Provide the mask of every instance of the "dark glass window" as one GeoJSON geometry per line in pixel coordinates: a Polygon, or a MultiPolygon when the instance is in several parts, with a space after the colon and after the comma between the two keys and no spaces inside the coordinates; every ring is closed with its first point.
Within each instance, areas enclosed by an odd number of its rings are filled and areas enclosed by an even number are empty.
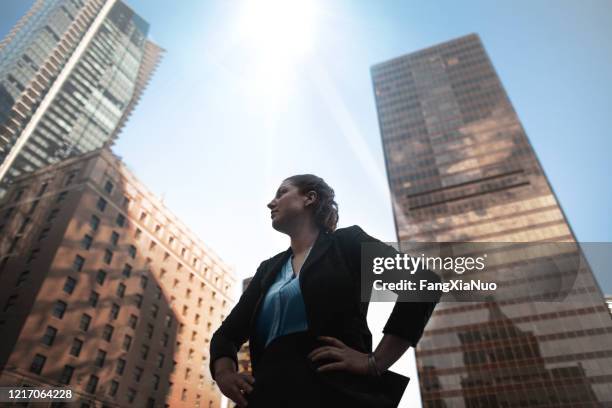
{"type": "Polygon", "coordinates": [[[131,345],[132,339],[132,337],[128,335],[125,335],[122,345],[123,350],[128,351],[131,345]]]}
{"type": "Polygon", "coordinates": [[[116,373],[120,375],[123,374],[124,370],[125,370],[126,362],[125,360],[120,358],[120,359],[117,360],[116,371],[116,373]]]}
{"type": "Polygon", "coordinates": [[[112,230],[111,238],[111,242],[113,246],[116,246],[118,243],[119,238],[119,234],[117,232],[113,231],[112,230]]]}
{"type": "Polygon", "coordinates": [[[107,201],[104,198],[100,197],[97,202],[96,206],[99,211],[103,212],[105,209],[107,205],[107,201]]]}
{"type": "Polygon", "coordinates": [[[115,396],[117,392],[119,387],[119,383],[117,381],[113,380],[112,379],[109,390],[109,395],[111,396],[115,396]]]}
{"type": "Polygon", "coordinates": [[[112,262],[113,256],[113,252],[107,249],[105,251],[104,257],[104,261],[106,264],[110,264],[112,262]]]}
{"type": "Polygon", "coordinates": [[[128,326],[133,329],[135,329],[137,325],[138,317],[135,315],[131,314],[128,321],[128,326]]]}
{"type": "Polygon", "coordinates": [[[93,215],[92,215],[89,223],[92,230],[94,230],[94,231],[98,229],[100,223],[100,219],[97,216],[93,215]]]}
{"type": "Polygon", "coordinates": [[[94,375],[90,375],[89,380],[86,386],[86,392],[91,393],[91,394],[95,393],[98,383],[99,379],[98,377],[94,375]]]}
{"type": "Polygon", "coordinates": [[[134,380],[137,382],[139,382],[142,377],[143,369],[140,367],[135,367],[134,372],[134,380]]]}
{"type": "Polygon", "coordinates": [[[86,250],[89,250],[92,244],[93,240],[93,238],[89,235],[85,235],[82,240],[81,243],[81,247],[86,250]]]}
{"type": "Polygon", "coordinates": [[[111,193],[112,193],[114,186],[112,182],[108,181],[106,181],[104,188],[105,191],[110,194],[111,193]]]}
{"type": "Polygon", "coordinates": [[[148,356],[149,350],[150,349],[148,345],[144,345],[144,343],[141,347],[141,358],[144,360],[146,360],[148,356]]]}
{"type": "Polygon", "coordinates": [[[111,319],[113,320],[117,319],[120,310],[120,306],[114,303],[113,303],[111,308],[110,315],[111,319]]]}
{"type": "Polygon", "coordinates": [[[116,219],[116,224],[121,227],[124,227],[126,222],[126,219],[124,215],[119,213],[116,219]]]}
{"type": "Polygon", "coordinates": [[[77,282],[76,279],[75,279],[71,277],[67,277],[63,288],[63,291],[69,294],[72,294],[75,288],[77,282]]]}
{"type": "Polygon", "coordinates": [[[70,382],[75,369],[74,367],[69,365],[65,365],[60,376],[59,381],[60,383],[65,384],[69,384],[70,382]]]}
{"type": "Polygon", "coordinates": [[[136,294],[135,297],[135,302],[138,308],[141,308],[143,301],[143,296],[139,294],[136,294]]]}
{"type": "Polygon", "coordinates": [[[123,298],[125,293],[126,287],[123,283],[119,283],[118,287],[117,288],[116,295],[121,298],[123,298]]]}
{"type": "Polygon", "coordinates": [[[62,319],[67,307],[67,305],[65,302],[58,300],[54,305],[52,312],[52,315],[60,319],[62,319]]]}
{"type": "Polygon", "coordinates": [[[95,365],[99,367],[103,367],[106,357],[107,354],[106,351],[102,350],[99,349],[97,353],[95,361],[95,365]]]}
{"type": "Polygon", "coordinates": [[[160,368],[162,368],[164,363],[165,358],[164,354],[160,353],[159,352],[157,362],[157,366],[160,368]]]}
{"type": "Polygon", "coordinates": [[[56,201],[58,203],[63,201],[66,197],[68,193],[67,191],[64,191],[59,194],[58,195],[56,201]]]}
{"type": "Polygon", "coordinates": [[[159,308],[160,307],[156,304],[152,304],[154,305],[151,305],[151,316],[154,318],[156,318],[158,314],[159,308]]]}
{"type": "Polygon", "coordinates": [[[93,291],[91,291],[90,296],[88,302],[91,307],[96,307],[98,303],[99,298],[99,294],[97,292],[93,291]]]}
{"type": "Polygon", "coordinates": [[[56,328],[51,326],[47,326],[45,333],[42,339],[42,343],[46,345],[51,346],[53,343],[55,339],[57,333],[57,329],[56,328]]]}
{"type": "Polygon", "coordinates": [[[96,275],[96,281],[99,285],[103,285],[106,277],[106,272],[103,270],[98,270],[97,274],[96,275]]]}
{"type": "Polygon", "coordinates": [[[79,326],[80,330],[84,331],[85,332],[87,331],[90,325],[91,321],[91,316],[87,314],[83,314],[81,317],[80,323],[79,326]]]}
{"type": "Polygon", "coordinates": [[[76,255],[75,258],[73,265],[73,269],[76,271],[81,271],[83,267],[85,260],[84,258],[79,255],[76,255]]]}
{"type": "Polygon", "coordinates": [[[136,390],[132,389],[133,388],[128,388],[127,395],[128,402],[132,403],[135,399],[136,395],[136,390]]]}
{"type": "Polygon", "coordinates": [[[146,330],[146,334],[149,339],[151,339],[153,335],[154,330],[154,326],[152,324],[148,323],[147,322],[146,330]]]}
{"type": "Polygon", "coordinates": [[[125,264],[124,269],[123,267],[122,275],[127,278],[128,278],[131,276],[132,266],[129,264],[125,264]]]}
{"type": "Polygon", "coordinates": [[[73,341],[70,352],[70,354],[76,357],[78,357],[80,354],[82,348],[83,342],[83,341],[77,338],[74,338],[73,341]]]}
{"type": "Polygon", "coordinates": [[[148,282],[148,278],[145,276],[141,276],[140,283],[141,288],[144,289],[147,287],[148,282]]]}
{"type": "Polygon", "coordinates": [[[136,257],[136,253],[137,251],[135,246],[131,245],[128,248],[128,252],[131,258],[134,259],[136,257]]]}
{"type": "Polygon", "coordinates": [[[103,331],[102,337],[105,341],[109,342],[111,341],[114,330],[114,327],[110,325],[106,324],[103,331]]]}
{"type": "Polygon", "coordinates": [[[36,354],[31,364],[29,371],[35,373],[35,374],[39,374],[41,373],[43,368],[46,361],[46,357],[45,356],[40,354],[36,354]]]}

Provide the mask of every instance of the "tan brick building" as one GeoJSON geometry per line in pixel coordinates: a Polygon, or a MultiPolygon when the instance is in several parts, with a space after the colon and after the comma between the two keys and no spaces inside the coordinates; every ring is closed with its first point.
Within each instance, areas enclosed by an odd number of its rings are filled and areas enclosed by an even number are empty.
{"type": "Polygon", "coordinates": [[[236,281],[232,271],[131,174],[122,162],[108,150],[102,149],[58,163],[17,179],[0,205],[0,330],[2,337],[0,352],[0,385],[47,385],[71,387],[80,397],[75,406],[122,406],[220,407],[222,395],[210,377],[208,354],[210,337],[234,304],[230,297],[236,281]]]}

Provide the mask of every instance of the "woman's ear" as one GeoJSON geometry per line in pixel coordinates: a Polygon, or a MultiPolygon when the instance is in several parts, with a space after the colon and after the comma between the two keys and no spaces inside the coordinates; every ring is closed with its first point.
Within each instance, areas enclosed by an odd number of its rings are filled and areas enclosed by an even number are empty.
{"type": "Polygon", "coordinates": [[[314,204],[318,198],[318,195],[313,189],[305,194],[306,197],[305,206],[308,206],[314,204]]]}

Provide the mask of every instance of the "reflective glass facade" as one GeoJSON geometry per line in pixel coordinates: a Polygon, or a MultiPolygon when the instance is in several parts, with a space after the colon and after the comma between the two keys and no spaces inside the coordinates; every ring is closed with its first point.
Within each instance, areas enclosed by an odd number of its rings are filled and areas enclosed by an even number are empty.
{"type": "MultiPolygon", "coordinates": [[[[477,35],[472,34],[373,66],[372,77],[398,240],[428,242],[498,242],[575,241],[574,236],[503,87],[477,35]]],[[[526,302],[518,299],[494,303],[445,303],[438,306],[417,349],[417,362],[424,407],[589,407],[612,406],[612,322],[601,292],[589,267],[581,268],[574,288],[563,303],[526,302]]]]}
{"type": "Polygon", "coordinates": [[[138,99],[161,56],[162,50],[146,38],[150,26],[121,1],[107,0],[52,0],[36,2],[28,14],[22,18],[0,47],[0,178],[5,183],[24,173],[32,171],[70,156],[90,151],[112,143],[138,99]]]}

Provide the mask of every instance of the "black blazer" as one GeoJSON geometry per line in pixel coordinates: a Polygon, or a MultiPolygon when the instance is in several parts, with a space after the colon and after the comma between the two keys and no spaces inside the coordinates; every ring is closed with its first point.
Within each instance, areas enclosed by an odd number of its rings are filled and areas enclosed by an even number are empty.
{"type": "MultiPolygon", "coordinates": [[[[350,347],[365,353],[372,352],[372,336],[366,321],[369,302],[361,302],[361,243],[378,243],[385,256],[395,256],[397,251],[365,233],[358,225],[337,230],[332,233],[320,233],[300,272],[299,279],[306,312],[309,333],[314,337],[324,335],[338,338],[350,347]]],[[[261,263],[250,283],[236,305],[212,337],[210,345],[210,370],[214,379],[214,361],[221,357],[230,357],[237,363],[237,351],[248,338],[253,374],[257,374],[258,362],[264,347],[255,336],[255,323],[260,304],[277,274],[292,254],[291,248],[261,263]]],[[[399,336],[410,341],[414,347],[420,338],[436,303],[396,302],[392,312],[382,332],[399,336]]],[[[395,385],[389,385],[387,395],[397,405],[408,382],[408,378],[394,374],[393,378],[387,379],[395,385]]]]}

